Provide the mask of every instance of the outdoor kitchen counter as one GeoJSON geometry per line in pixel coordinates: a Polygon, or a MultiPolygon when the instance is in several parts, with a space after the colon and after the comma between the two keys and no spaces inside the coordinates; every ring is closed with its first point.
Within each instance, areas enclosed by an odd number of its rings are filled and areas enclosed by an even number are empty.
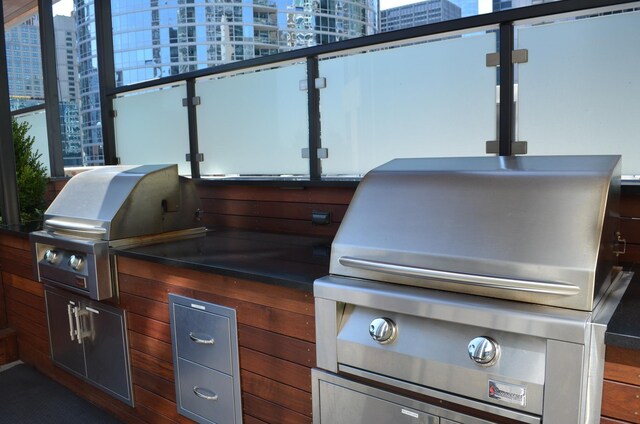
{"type": "Polygon", "coordinates": [[[608,325],[605,337],[605,344],[622,348],[635,349],[640,350],[640,264],[636,264],[630,268],[634,273],[631,281],[617,308],[608,325]]]}
{"type": "Polygon", "coordinates": [[[331,239],[324,238],[227,229],[223,230],[210,230],[205,234],[191,238],[126,249],[111,249],[116,255],[223,275],[293,288],[312,294],[314,280],[328,274],[331,239]]]}

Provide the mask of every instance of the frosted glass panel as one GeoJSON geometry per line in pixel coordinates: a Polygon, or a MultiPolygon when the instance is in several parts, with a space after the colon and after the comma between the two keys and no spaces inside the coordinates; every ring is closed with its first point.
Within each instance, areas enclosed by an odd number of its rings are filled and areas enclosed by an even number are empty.
{"type": "Polygon", "coordinates": [[[301,149],[308,146],[308,112],[307,91],[300,90],[299,82],[306,79],[306,64],[302,63],[251,73],[199,81],[196,86],[196,92],[201,98],[201,104],[197,109],[199,150],[204,154],[204,160],[201,164],[201,175],[309,175],[308,159],[301,158],[301,149]]]}
{"type": "Polygon", "coordinates": [[[180,85],[159,90],[140,93],[114,99],[114,107],[117,112],[115,120],[116,152],[122,164],[138,165],[151,164],[178,164],[178,170],[181,175],[189,175],[191,171],[190,165],[185,156],[189,151],[189,141],[187,108],[182,106],[182,99],[186,97],[186,85],[180,85]]]}
{"type": "Polygon", "coordinates": [[[32,149],[37,150],[40,155],[41,153],[40,161],[46,168],[47,175],[51,176],[49,165],[50,167],[50,161],[47,130],[46,119],[46,114],[43,110],[38,112],[15,116],[15,120],[19,123],[26,122],[30,125],[30,129],[26,135],[34,137],[35,140],[32,149]]]}
{"type": "Polygon", "coordinates": [[[403,157],[478,156],[485,154],[485,141],[496,139],[496,68],[486,67],[486,54],[496,51],[496,33],[485,33],[438,41],[320,61],[320,76],[327,79],[327,88],[320,90],[320,102],[322,146],[328,149],[328,158],[322,161],[322,173],[326,175],[363,174],[373,168],[394,158],[403,157]]]}
{"type": "Polygon", "coordinates": [[[529,49],[529,62],[519,66],[519,88],[518,139],[528,141],[529,155],[567,154],[623,154],[622,169],[623,174],[640,174],[640,12],[633,12],[517,29],[518,47],[529,49]]]}

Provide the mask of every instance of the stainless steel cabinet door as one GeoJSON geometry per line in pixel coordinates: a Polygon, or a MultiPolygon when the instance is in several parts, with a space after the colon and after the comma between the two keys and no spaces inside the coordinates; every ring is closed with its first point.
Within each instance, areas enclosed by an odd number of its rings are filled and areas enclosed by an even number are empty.
{"type": "Polygon", "coordinates": [[[59,365],[69,370],[82,376],[86,376],[83,348],[82,344],[78,342],[77,325],[75,317],[75,308],[79,308],[79,299],[73,295],[61,294],[45,289],[45,297],[49,330],[50,343],[52,360],[59,365]]]}
{"type": "Polygon", "coordinates": [[[83,342],[85,347],[85,353],[87,376],[91,381],[126,401],[130,401],[131,397],[130,388],[129,368],[123,311],[93,302],[83,301],[81,305],[82,311],[83,342]]]}

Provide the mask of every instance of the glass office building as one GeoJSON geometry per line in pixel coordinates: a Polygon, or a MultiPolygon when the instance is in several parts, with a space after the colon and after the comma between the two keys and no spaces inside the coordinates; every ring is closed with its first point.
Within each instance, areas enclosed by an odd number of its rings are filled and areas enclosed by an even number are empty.
{"type": "MultiPolygon", "coordinates": [[[[378,0],[142,0],[112,0],[112,20],[116,84],[120,86],[183,73],[236,61],[373,34],[377,32],[378,18],[378,0]]],[[[104,163],[100,116],[98,73],[96,49],[94,0],[74,0],[78,50],[80,101],[84,165],[97,165],[104,163]]]]}

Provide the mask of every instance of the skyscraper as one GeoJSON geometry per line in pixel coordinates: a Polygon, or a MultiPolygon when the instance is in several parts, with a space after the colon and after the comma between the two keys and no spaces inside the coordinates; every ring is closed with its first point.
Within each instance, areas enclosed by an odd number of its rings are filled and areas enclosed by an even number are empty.
{"type": "Polygon", "coordinates": [[[380,32],[390,31],[454,19],[461,17],[461,8],[455,4],[447,0],[428,0],[392,8],[380,11],[380,32]]]}
{"type": "MultiPolygon", "coordinates": [[[[116,82],[118,86],[159,78],[270,54],[373,34],[377,32],[378,0],[254,0],[250,2],[239,0],[154,0],[139,1],[112,0],[112,20],[116,82]]],[[[74,0],[77,31],[82,137],[85,165],[103,164],[102,142],[95,32],[94,0],[74,0]]]]}
{"type": "MultiPolygon", "coordinates": [[[[7,49],[7,59],[8,77],[10,89],[10,104],[12,111],[32,106],[40,105],[45,102],[44,93],[38,16],[34,15],[26,21],[7,30],[5,34],[7,49]]],[[[68,17],[54,16],[56,58],[59,83],[60,114],[63,161],[65,166],[75,166],[81,164],[81,148],[78,107],[76,103],[77,97],[77,88],[75,46],[75,25],[72,18],[68,17]]]]}

